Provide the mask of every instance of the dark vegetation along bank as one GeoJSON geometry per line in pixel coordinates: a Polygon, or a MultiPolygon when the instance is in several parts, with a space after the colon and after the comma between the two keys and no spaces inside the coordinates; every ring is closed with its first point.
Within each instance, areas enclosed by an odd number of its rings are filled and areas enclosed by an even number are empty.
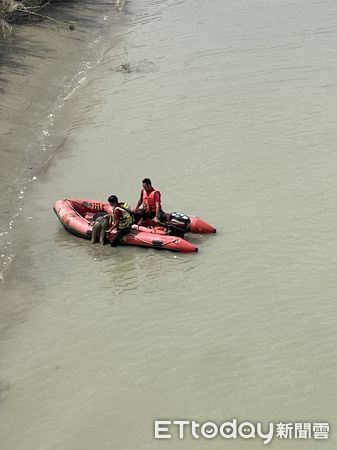
{"type": "Polygon", "coordinates": [[[14,24],[20,22],[25,21],[31,19],[43,19],[43,9],[51,3],[58,0],[0,0],[0,32],[2,38],[8,38],[12,33],[14,24]]]}
{"type": "MultiPolygon", "coordinates": [[[[45,12],[47,7],[52,4],[57,4],[60,6],[65,3],[76,2],[76,0],[0,0],[0,39],[7,39],[13,34],[13,28],[15,24],[29,20],[47,20],[55,22],[59,22],[58,21],[48,16],[45,12]]],[[[105,2],[101,2],[97,0],[97,4],[102,3],[117,7],[121,6],[124,1],[122,0],[109,0],[105,2]]],[[[71,30],[74,29],[73,23],[69,22],[64,22],[71,30]]],[[[96,3],[95,0],[88,1],[78,0],[84,3],[96,3]]]]}

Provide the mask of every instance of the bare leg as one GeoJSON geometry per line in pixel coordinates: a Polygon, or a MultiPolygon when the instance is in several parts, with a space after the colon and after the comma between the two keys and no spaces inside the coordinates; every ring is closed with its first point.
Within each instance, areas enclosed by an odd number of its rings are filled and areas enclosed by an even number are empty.
{"type": "Polygon", "coordinates": [[[108,222],[106,219],[101,223],[100,236],[100,242],[101,246],[104,246],[105,242],[105,237],[106,231],[108,227],[108,222]]]}
{"type": "Polygon", "coordinates": [[[101,229],[102,225],[100,221],[95,221],[93,225],[92,230],[91,243],[94,244],[97,242],[101,229]]]}

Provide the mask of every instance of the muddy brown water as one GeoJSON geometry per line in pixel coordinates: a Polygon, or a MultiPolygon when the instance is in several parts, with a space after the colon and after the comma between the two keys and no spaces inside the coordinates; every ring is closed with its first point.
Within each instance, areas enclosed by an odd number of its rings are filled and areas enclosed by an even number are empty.
{"type": "MultiPolygon", "coordinates": [[[[0,398],[0,441],[2,450],[84,450],[169,448],[180,449],[257,449],[263,446],[260,439],[231,441],[199,439],[160,441],[153,440],[153,420],[161,418],[223,421],[234,417],[255,422],[329,422],[332,430],[329,441],[273,441],[272,448],[327,449],[336,448],[336,304],[336,199],[337,195],[335,139],[336,93],[336,4],[331,1],[290,2],[171,0],[164,1],[134,0],[127,3],[120,14],[107,14],[101,28],[91,29],[79,48],[74,37],[65,50],[74,57],[67,60],[67,83],[57,83],[58,94],[39,104],[41,118],[45,109],[45,126],[26,130],[28,145],[51,146],[51,160],[22,187],[21,209],[9,234],[3,236],[4,281],[1,285],[0,398]],[[164,208],[198,215],[218,227],[217,235],[190,238],[199,246],[199,254],[187,255],[124,247],[102,249],[65,233],[50,208],[56,199],[74,196],[104,199],[113,192],[131,203],[136,203],[142,177],[149,176],[162,192],[164,208]],[[126,59],[130,66],[130,74],[117,69],[126,59]]],[[[49,53],[41,56],[41,66],[49,63],[49,53]]],[[[20,125],[20,139],[24,139],[25,127],[20,125]]],[[[15,133],[9,143],[15,148],[15,133]]],[[[42,32],[29,28],[31,35],[42,32]]]]}

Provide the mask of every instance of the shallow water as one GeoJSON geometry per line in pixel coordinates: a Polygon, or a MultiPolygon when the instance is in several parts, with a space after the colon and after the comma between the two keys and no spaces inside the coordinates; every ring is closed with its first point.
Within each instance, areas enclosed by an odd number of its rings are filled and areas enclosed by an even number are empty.
{"type": "MultiPolygon", "coordinates": [[[[85,74],[85,80],[63,106],[44,139],[51,145],[63,134],[65,140],[44,171],[30,184],[16,231],[17,254],[2,289],[1,366],[2,391],[0,438],[2,450],[41,449],[45,450],[179,448],[261,448],[261,440],[153,440],[153,420],[162,418],[224,421],[233,417],[254,422],[329,422],[333,430],[336,419],[336,283],[335,200],[337,191],[334,117],[337,109],[334,51],[337,35],[334,25],[337,7],[332,1],[290,3],[282,0],[273,3],[233,1],[132,1],[127,4],[116,25],[102,30],[95,66],[85,74]],[[164,208],[198,215],[218,227],[217,235],[192,237],[201,250],[195,256],[133,248],[99,248],[65,233],[50,208],[54,201],[67,196],[102,199],[113,193],[135,204],[143,177],[150,177],[162,192],[164,208]],[[117,70],[125,60],[131,65],[130,74],[117,70]]],[[[334,431],[328,441],[274,441],[273,448],[332,449],[337,445],[334,431]]]]}

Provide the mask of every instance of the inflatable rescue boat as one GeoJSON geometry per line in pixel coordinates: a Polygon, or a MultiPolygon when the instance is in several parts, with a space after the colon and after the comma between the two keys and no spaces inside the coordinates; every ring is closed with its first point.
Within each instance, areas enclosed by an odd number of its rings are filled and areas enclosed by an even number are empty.
{"type": "MultiPolygon", "coordinates": [[[[86,239],[91,239],[92,229],[95,213],[100,212],[111,213],[112,209],[109,203],[105,203],[82,199],[65,199],[56,201],[53,207],[54,211],[64,228],[73,234],[86,239]]],[[[121,244],[160,249],[165,249],[178,252],[197,252],[198,248],[191,243],[180,237],[170,235],[163,229],[149,228],[144,226],[132,225],[132,231],[123,237],[120,242],[121,244]]],[[[106,236],[107,241],[111,240],[116,230],[111,231],[113,232],[108,231],[106,236]]]]}

